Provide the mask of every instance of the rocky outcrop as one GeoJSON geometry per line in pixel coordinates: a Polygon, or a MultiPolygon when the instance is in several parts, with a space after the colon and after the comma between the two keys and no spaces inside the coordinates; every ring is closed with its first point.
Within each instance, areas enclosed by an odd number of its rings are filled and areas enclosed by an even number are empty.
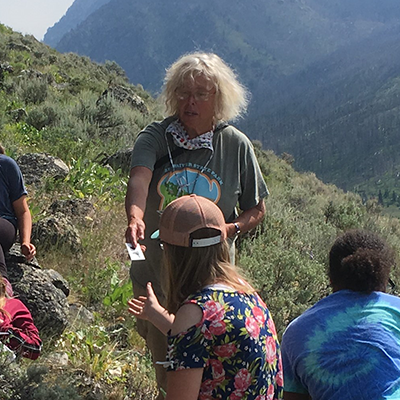
{"type": "Polygon", "coordinates": [[[67,248],[72,254],[79,255],[82,251],[82,246],[80,236],[71,219],[60,213],[57,213],[46,217],[33,224],[32,229],[32,241],[39,251],[43,252],[53,247],[60,248],[67,248]]]}
{"type": "Polygon", "coordinates": [[[116,171],[120,168],[122,172],[129,174],[130,171],[131,159],[133,148],[128,148],[130,149],[121,150],[117,152],[110,156],[106,157],[102,160],[102,164],[104,165],[108,165],[112,167],[114,171],[116,171]]]}
{"type": "Polygon", "coordinates": [[[82,224],[88,221],[92,221],[95,215],[95,209],[93,203],[88,200],[84,199],[67,199],[63,200],[57,200],[52,203],[49,208],[52,214],[60,213],[67,217],[75,224],[82,224]]]}
{"type": "Polygon", "coordinates": [[[114,85],[116,86],[111,86],[105,90],[97,101],[97,105],[103,100],[107,98],[107,97],[111,97],[120,102],[128,105],[145,115],[149,114],[147,107],[141,97],[134,93],[133,90],[127,87],[119,85],[114,85]]]}
{"type": "Polygon", "coordinates": [[[3,63],[0,63],[0,81],[3,80],[5,73],[12,73],[14,69],[13,69],[12,65],[11,65],[7,62],[3,63]]]}
{"type": "Polygon", "coordinates": [[[23,108],[17,108],[19,109],[10,110],[9,113],[13,120],[17,122],[24,121],[27,117],[28,115],[25,109],[23,108]]]}
{"type": "Polygon", "coordinates": [[[6,260],[8,271],[9,279],[14,291],[14,295],[22,301],[30,311],[34,320],[35,324],[38,328],[42,339],[50,338],[61,335],[68,324],[69,316],[69,305],[67,299],[69,292],[69,287],[67,282],[63,279],[61,275],[53,271],[42,270],[35,259],[31,262],[27,262],[25,258],[20,252],[19,245],[15,244],[11,249],[6,260]]]}
{"type": "Polygon", "coordinates": [[[16,160],[24,177],[25,183],[29,185],[40,185],[45,178],[63,179],[69,174],[69,168],[62,160],[45,153],[28,153],[21,156],[16,160]]]}

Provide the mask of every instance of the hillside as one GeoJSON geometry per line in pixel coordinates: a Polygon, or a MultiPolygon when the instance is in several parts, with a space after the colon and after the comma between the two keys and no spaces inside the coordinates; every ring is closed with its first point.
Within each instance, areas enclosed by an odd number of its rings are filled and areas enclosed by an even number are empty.
{"type": "Polygon", "coordinates": [[[77,16],[77,11],[86,3],[82,0],[76,0],[65,17],[48,32],[44,40],[63,52],[73,51],[99,62],[114,60],[124,68],[131,82],[142,85],[154,93],[159,92],[165,68],[184,52],[196,50],[215,51],[236,68],[241,78],[253,94],[248,117],[238,125],[254,139],[260,140],[266,149],[273,149],[277,154],[288,153],[293,155],[297,169],[315,172],[321,180],[334,183],[346,190],[357,190],[366,198],[377,197],[380,190],[394,191],[400,195],[397,180],[400,164],[397,148],[399,141],[399,121],[397,117],[399,68],[398,55],[400,9],[396,0],[381,2],[377,0],[339,2],[310,0],[252,0],[248,2],[220,0],[216,3],[209,0],[198,3],[189,3],[179,0],[170,3],[154,0],[145,3],[126,0],[109,0],[91,8],[77,16]],[[51,38],[56,31],[58,40],[51,38]]]}
{"type": "Polygon", "coordinates": [[[249,131],[254,132],[254,136],[279,153],[288,152],[294,156],[296,166],[304,170],[313,171],[325,181],[334,183],[349,191],[375,177],[377,182],[385,173],[396,176],[400,167],[399,148],[399,133],[400,121],[397,116],[400,103],[399,89],[400,65],[399,47],[400,27],[393,28],[374,36],[374,40],[366,40],[344,48],[281,81],[272,91],[273,102],[268,103],[268,113],[264,113],[262,108],[254,109],[246,122],[249,131]]]}
{"type": "MultiPolygon", "coordinates": [[[[248,2],[222,0],[215,2],[208,0],[198,3],[176,0],[172,3],[166,3],[159,0],[152,0],[146,3],[126,0],[110,0],[102,7],[95,10],[80,25],[76,27],[76,18],[72,11],[85,1],[76,0],[65,17],[46,33],[44,41],[62,52],[73,51],[90,57],[96,61],[115,60],[125,69],[132,82],[141,84],[147,89],[155,91],[159,89],[164,69],[180,55],[196,48],[215,51],[238,69],[246,84],[254,91],[260,79],[266,85],[277,77],[297,71],[340,47],[370,36],[373,30],[378,30],[385,24],[391,24],[400,13],[394,1],[386,1],[379,9],[367,5],[377,3],[372,0],[363,3],[363,11],[356,13],[357,6],[347,6],[341,13],[339,5],[332,5],[329,1],[301,0],[290,1],[274,0],[252,0],[248,2]],[[51,32],[57,30],[64,34],[57,44],[49,40],[51,32]]],[[[83,15],[77,21],[83,21],[83,15]]]]}
{"type": "MultiPolygon", "coordinates": [[[[93,204],[97,214],[85,223],[75,225],[82,238],[83,253],[79,256],[56,244],[46,251],[38,251],[37,259],[43,268],[56,270],[64,276],[71,288],[70,300],[78,301],[94,314],[94,322],[87,324],[72,323],[61,336],[46,342],[42,357],[33,364],[22,361],[20,373],[1,364],[0,398],[18,400],[20,392],[30,399],[91,400],[95,398],[149,400],[154,398],[154,377],[149,356],[136,332],[135,323],[126,310],[126,300],[132,295],[128,275],[129,263],[123,242],[125,226],[124,201],[127,174],[104,164],[103,160],[109,155],[132,146],[139,130],[152,120],[161,118],[159,107],[150,94],[128,82],[124,71],[115,63],[98,64],[72,53],[61,54],[29,36],[21,36],[0,24],[0,140],[9,155],[17,159],[21,154],[44,152],[61,158],[70,168],[69,175],[61,181],[48,180],[41,186],[29,186],[29,203],[35,223],[49,214],[49,205],[56,199],[85,199],[93,204]],[[118,88],[133,97],[140,108],[110,95],[105,96],[103,91],[118,88]],[[60,358],[66,359],[65,364],[57,364],[60,358]]],[[[271,151],[263,150],[259,142],[254,142],[256,153],[271,194],[267,201],[267,214],[261,225],[254,231],[240,237],[238,259],[241,266],[268,304],[280,335],[291,320],[330,291],[325,274],[328,250],[336,236],[347,229],[360,227],[374,231],[384,236],[399,254],[400,248],[400,221],[383,215],[376,201],[362,202],[360,196],[323,183],[312,173],[300,173],[291,166],[289,157],[279,158],[271,151]]],[[[391,276],[395,283],[400,282],[400,273],[396,268],[391,276]]]]}
{"type": "Polygon", "coordinates": [[[54,48],[66,33],[70,31],[75,28],[82,22],[90,15],[103,5],[107,3],[110,0],[87,0],[85,1],[75,1],[67,11],[65,15],[52,27],[47,30],[44,41],[47,44],[54,48]]]}

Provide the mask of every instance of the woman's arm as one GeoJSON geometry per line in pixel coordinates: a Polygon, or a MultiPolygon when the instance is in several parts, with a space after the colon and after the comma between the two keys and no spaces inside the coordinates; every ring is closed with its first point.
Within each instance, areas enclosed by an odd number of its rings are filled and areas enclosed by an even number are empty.
{"type": "Polygon", "coordinates": [[[138,240],[144,239],[145,225],[143,220],[146,207],[149,185],[153,175],[152,171],[146,167],[139,167],[139,166],[131,169],[125,201],[125,205],[128,222],[128,226],[125,233],[126,241],[136,247],[138,240]]]}
{"type": "Polygon", "coordinates": [[[17,220],[19,231],[20,240],[21,246],[21,252],[24,254],[28,261],[32,259],[36,255],[36,250],[35,246],[31,242],[31,237],[32,223],[31,214],[27,202],[27,196],[23,195],[12,203],[13,207],[17,220]]]}
{"type": "Polygon", "coordinates": [[[265,215],[266,210],[264,200],[263,198],[256,206],[247,210],[242,212],[235,221],[227,224],[228,237],[234,237],[237,232],[237,228],[234,223],[238,224],[241,233],[249,231],[257,226],[265,215]]]}

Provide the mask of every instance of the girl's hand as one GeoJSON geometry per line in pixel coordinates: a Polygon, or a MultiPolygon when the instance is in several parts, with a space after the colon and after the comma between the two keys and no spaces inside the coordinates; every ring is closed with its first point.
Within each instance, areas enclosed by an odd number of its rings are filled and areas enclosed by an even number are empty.
{"type": "Polygon", "coordinates": [[[137,318],[147,320],[154,323],[154,319],[159,315],[166,311],[159,303],[157,298],[153,290],[151,282],[148,282],[146,288],[147,296],[140,296],[138,299],[134,298],[128,301],[129,312],[137,318]]]}

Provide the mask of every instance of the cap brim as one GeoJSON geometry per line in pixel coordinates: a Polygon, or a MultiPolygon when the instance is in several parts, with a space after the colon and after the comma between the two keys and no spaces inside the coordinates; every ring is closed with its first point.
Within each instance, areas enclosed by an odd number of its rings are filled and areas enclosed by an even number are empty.
{"type": "Polygon", "coordinates": [[[150,237],[152,239],[159,239],[159,230],[157,230],[153,232],[150,237]]]}

